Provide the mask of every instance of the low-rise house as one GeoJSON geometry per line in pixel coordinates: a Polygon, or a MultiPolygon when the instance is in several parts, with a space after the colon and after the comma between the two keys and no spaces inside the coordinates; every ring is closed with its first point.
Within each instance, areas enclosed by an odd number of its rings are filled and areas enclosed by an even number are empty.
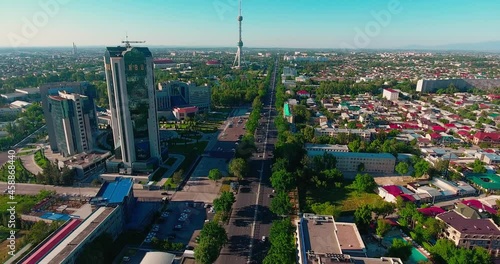
{"type": "Polygon", "coordinates": [[[478,145],[482,143],[486,143],[494,145],[496,145],[500,144],[500,133],[496,132],[486,133],[488,132],[477,132],[473,137],[473,143],[476,145],[478,145]]]}
{"type": "Polygon", "coordinates": [[[446,238],[454,242],[455,246],[471,249],[476,246],[482,247],[488,250],[491,255],[495,257],[499,256],[500,250],[500,230],[496,224],[494,223],[492,219],[469,219],[454,211],[449,211],[436,216],[436,218],[442,221],[446,224],[445,230],[441,233],[441,237],[446,238]]]}

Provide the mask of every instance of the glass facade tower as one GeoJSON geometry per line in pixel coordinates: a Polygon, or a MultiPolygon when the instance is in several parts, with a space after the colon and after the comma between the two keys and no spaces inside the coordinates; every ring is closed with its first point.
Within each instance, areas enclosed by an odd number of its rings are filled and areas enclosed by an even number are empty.
{"type": "Polygon", "coordinates": [[[159,141],[159,130],[157,116],[156,97],[155,93],[152,55],[148,48],[140,47],[108,47],[104,59],[109,101],[111,113],[111,121],[115,150],[114,166],[108,166],[108,170],[129,174],[136,172],[152,172],[161,161],[161,155],[159,141]]]}

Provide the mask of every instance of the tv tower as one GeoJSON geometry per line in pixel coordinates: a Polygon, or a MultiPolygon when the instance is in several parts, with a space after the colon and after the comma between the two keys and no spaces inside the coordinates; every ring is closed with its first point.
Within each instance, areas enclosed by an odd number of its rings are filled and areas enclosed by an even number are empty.
{"type": "Polygon", "coordinates": [[[243,21],[242,12],[242,0],[240,0],[239,3],[239,15],[237,18],[237,19],[239,23],[239,34],[238,49],[236,54],[235,59],[233,63],[233,68],[237,69],[241,69],[242,65],[241,63],[242,57],[242,49],[243,45],[242,38],[242,19],[243,21]]]}

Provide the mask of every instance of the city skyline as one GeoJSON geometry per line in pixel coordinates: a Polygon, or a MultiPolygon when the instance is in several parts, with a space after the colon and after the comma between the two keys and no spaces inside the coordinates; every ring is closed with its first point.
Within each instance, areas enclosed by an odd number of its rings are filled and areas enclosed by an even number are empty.
{"type": "MultiPolygon", "coordinates": [[[[500,3],[491,0],[474,3],[461,0],[440,2],[424,1],[377,0],[366,3],[359,1],[296,1],[285,4],[255,0],[243,2],[245,47],[320,48],[403,48],[409,46],[436,46],[460,43],[474,43],[500,41],[500,34],[495,28],[500,22],[495,12],[500,3]]],[[[238,14],[238,0],[218,0],[212,1],[190,0],[181,2],[169,1],[150,1],[143,3],[128,1],[123,2],[111,1],[99,2],[92,0],[84,3],[70,0],[49,0],[0,3],[0,8],[8,11],[0,19],[5,26],[0,31],[4,37],[0,39],[0,47],[71,46],[74,41],[77,46],[95,46],[118,45],[127,33],[132,40],[145,40],[147,46],[202,46],[235,47],[239,27],[235,21],[238,14]]]]}

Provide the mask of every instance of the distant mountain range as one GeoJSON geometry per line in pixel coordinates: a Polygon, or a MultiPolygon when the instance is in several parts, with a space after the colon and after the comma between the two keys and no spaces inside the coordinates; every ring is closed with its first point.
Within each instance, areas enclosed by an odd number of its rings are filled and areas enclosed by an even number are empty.
{"type": "Polygon", "coordinates": [[[489,41],[491,42],[468,43],[461,43],[441,45],[434,46],[418,45],[414,45],[403,47],[400,49],[411,50],[423,50],[446,51],[470,51],[493,52],[500,52],[500,41],[489,41]]]}

